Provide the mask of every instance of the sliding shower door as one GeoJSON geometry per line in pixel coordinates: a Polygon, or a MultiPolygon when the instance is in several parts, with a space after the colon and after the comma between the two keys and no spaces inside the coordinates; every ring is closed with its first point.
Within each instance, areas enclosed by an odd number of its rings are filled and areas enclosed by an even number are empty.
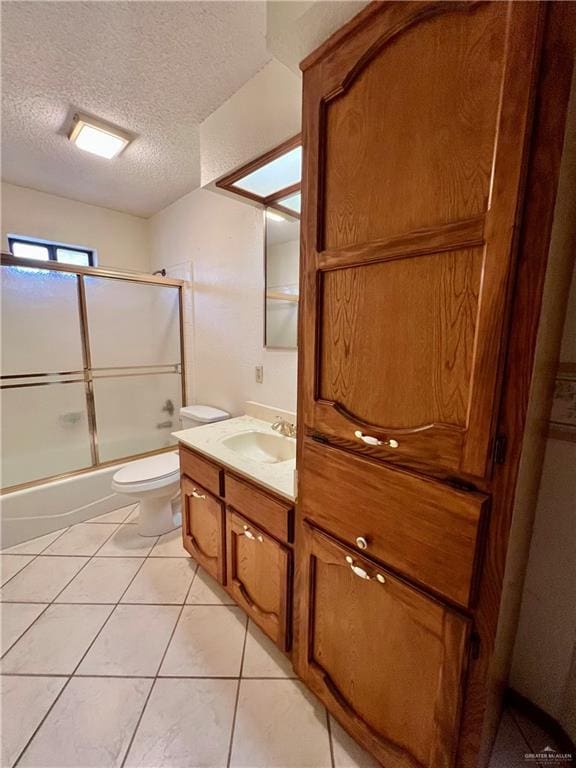
{"type": "Polygon", "coordinates": [[[1,283],[2,299],[2,456],[1,471],[2,489],[10,488],[112,462],[167,449],[176,444],[170,434],[179,427],[179,410],[183,402],[181,281],[155,280],[147,276],[100,275],[94,268],[14,265],[15,258],[2,255],[1,283]]]}
{"type": "Polygon", "coordinates": [[[179,288],[153,284],[142,284],[107,278],[85,277],[84,282],[98,444],[99,459],[104,462],[169,446],[175,443],[170,433],[178,428],[179,411],[182,401],[180,318],[179,288]]]}
{"type": "Polygon", "coordinates": [[[2,392],[1,404],[2,424],[1,478],[3,488],[89,467],[94,462],[84,381],[85,361],[79,319],[79,293],[77,275],[72,273],[4,266],[2,272],[2,392]]]}

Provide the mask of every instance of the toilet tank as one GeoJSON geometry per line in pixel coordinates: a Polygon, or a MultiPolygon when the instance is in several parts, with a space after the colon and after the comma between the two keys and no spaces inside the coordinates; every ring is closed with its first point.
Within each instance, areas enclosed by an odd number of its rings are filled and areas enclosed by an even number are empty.
{"type": "Polygon", "coordinates": [[[202,404],[184,406],[180,410],[180,420],[182,429],[187,429],[228,419],[230,418],[230,414],[222,409],[202,404]]]}

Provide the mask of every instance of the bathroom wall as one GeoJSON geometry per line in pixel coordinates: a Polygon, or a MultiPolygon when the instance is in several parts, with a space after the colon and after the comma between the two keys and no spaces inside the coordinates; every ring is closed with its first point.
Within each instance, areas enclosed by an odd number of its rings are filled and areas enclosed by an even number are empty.
{"type": "Polygon", "coordinates": [[[288,410],[296,410],[296,350],[265,350],[263,344],[264,279],[264,226],[263,211],[251,205],[201,188],[185,196],[150,219],[151,261],[154,270],[165,266],[173,276],[184,274],[190,268],[193,279],[193,324],[188,316],[186,348],[190,374],[188,383],[190,400],[220,406],[236,414],[243,413],[245,400],[252,400],[288,410]],[[254,367],[264,365],[264,379],[262,384],[256,383],[254,367]]]}
{"type": "MultiPolygon", "coordinates": [[[[576,442],[549,438],[547,442],[538,499],[510,680],[511,686],[560,721],[572,738],[576,740],[576,452],[576,442]]],[[[572,283],[560,357],[560,363],[576,363],[576,271],[572,283]]]]}
{"type": "Polygon", "coordinates": [[[150,253],[147,220],[131,215],[10,184],[1,183],[2,231],[2,250],[8,251],[7,234],[14,234],[52,240],[93,249],[97,251],[98,266],[149,272],[150,264],[150,253]]]}
{"type": "Polygon", "coordinates": [[[229,99],[200,124],[201,182],[203,187],[297,134],[301,129],[301,78],[277,60],[273,60],[247,82],[229,99]]]}

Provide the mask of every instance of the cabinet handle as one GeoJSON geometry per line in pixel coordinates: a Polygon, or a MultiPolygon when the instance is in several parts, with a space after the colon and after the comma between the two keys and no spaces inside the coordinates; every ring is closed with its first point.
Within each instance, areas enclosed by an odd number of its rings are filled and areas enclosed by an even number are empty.
{"type": "Polygon", "coordinates": [[[350,556],[346,556],[346,561],[355,575],[365,580],[372,580],[375,578],[379,583],[384,584],[386,581],[385,577],[382,574],[378,573],[374,576],[369,574],[365,569],[359,566],[354,564],[354,559],[350,556]]]}
{"type": "Polygon", "coordinates": [[[255,536],[251,531],[248,526],[244,525],[243,528],[243,535],[250,540],[256,541],[256,540],[262,544],[264,540],[262,536],[260,535],[255,536]]]}
{"type": "Polygon", "coordinates": [[[386,440],[382,441],[375,437],[374,436],[366,435],[360,430],[356,430],[354,434],[356,438],[362,440],[366,444],[376,446],[384,445],[391,448],[399,448],[399,442],[393,438],[386,440]]]}
{"type": "Polygon", "coordinates": [[[197,499],[206,499],[206,495],[198,493],[197,489],[195,487],[192,491],[192,496],[197,499]]]}

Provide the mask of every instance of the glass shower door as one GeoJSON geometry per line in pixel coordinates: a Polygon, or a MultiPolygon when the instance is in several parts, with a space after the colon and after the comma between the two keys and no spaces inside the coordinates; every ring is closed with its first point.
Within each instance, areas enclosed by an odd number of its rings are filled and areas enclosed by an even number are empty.
{"type": "Polygon", "coordinates": [[[179,289],[172,286],[134,282],[117,279],[86,276],[84,280],[95,415],[98,439],[98,458],[102,462],[165,448],[176,443],[170,434],[179,427],[179,412],[182,402],[182,387],[179,289]]]}
{"type": "Polygon", "coordinates": [[[2,271],[2,447],[1,474],[3,487],[27,483],[46,477],[63,474],[90,467],[94,459],[86,396],[84,351],[79,323],[79,285],[77,274],[32,268],[3,266],[2,271]]]}

